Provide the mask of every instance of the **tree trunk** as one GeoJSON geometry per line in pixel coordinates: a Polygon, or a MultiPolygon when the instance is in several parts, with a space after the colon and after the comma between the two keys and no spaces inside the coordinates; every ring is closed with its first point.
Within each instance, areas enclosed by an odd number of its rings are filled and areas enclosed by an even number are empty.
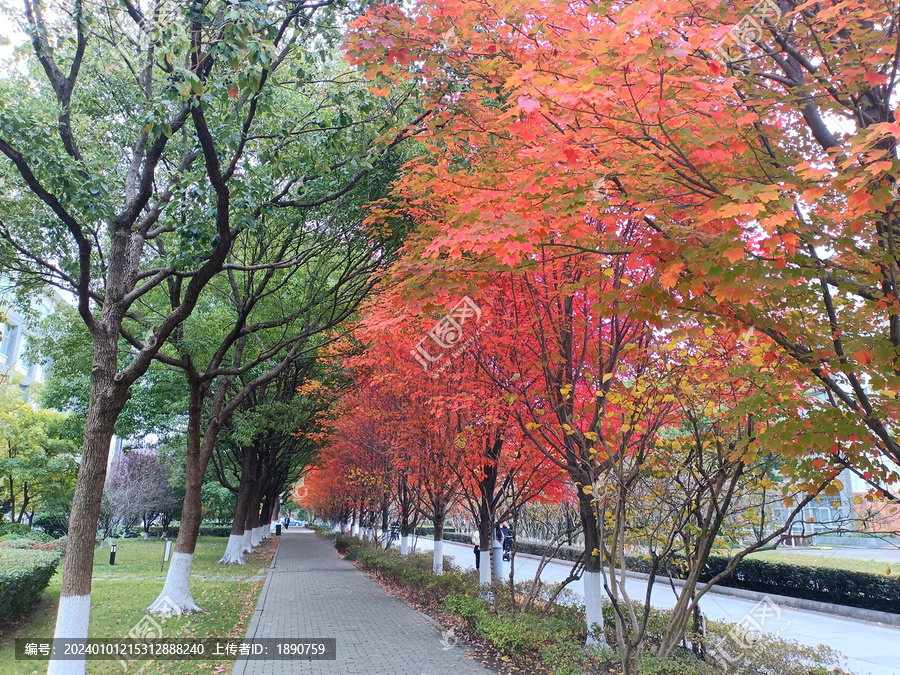
{"type": "Polygon", "coordinates": [[[492,516],[481,513],[479,519],[478,527],[479,535],[479,586],[490,586],[492,577],[491,572],[492,568],[491,557],[491,543],[493,536],[493,525],[492,516]]]}
{"type": "MultiPolygon", "coordinates": [[[[129,396],[129,389],[116,386],[117,331],[104,330],[103,325],[94,328],[90,396],[91,403],[86,420],[82,455],[71,512],[63,574],[61,593],[54,634],[54,638],[87,639],[90,622],[91,584],[97,528],[108,458],[116,420],[129,396]]],[[[85,661],[54,659],[49,662],[48,675],[82,675],[85,671],[85,661]]]]}
{"type": "Polygon", "coordinates": [[[273,508],[273,499],[268,493],[264,498],[262,511],[260,534],[260,539],[265,539],[270,537],[273,508]]]}
{"type": "Polygon", "coordinates": [[[603,595],[602,562],[601,556],[593,556],[594,551],[599,549],[600,544],[598,525],[591,496],[580,492],[579,501],[584,539],[585,561],[585,569],[583,574],[584,584],[587,632],[586,645],[598,644],[602,646],[608,645],[605,639],[602,600],[603,595]]]}
{"type": "Polygon", "coordinates": [[[202,517],[201,489],[208,459],[203,461],[207,439],[201,436],[201,415],[205,389],[194,374],[188,376],[190,390],[186,464],[185,493],[179,530],[164,586],[160,594],[146,611],[161,616],[187,614],[203,610],[193,601],[189,586],[192,563],[202,517]]]}
{"type": "Polygon", "coordinates": [[[16,522],[21,524],[26,510],[29,503],[30,499],[28,492],[28,483],[26,480],[23,484],[23,501],[20,510],[19,515],[16,522]]]}
{"type": "Polygon", "coordinates": [[[259,501],[255,512],[255,524],[251,531],[251,545],[254,549],[259,546],[262,539],[263,520],[265,516],[263,509],[264,507],[262,501],[259,501]]]}
{"type": "Polygon", "coordinates": [[[255,485],[251,489],[251,496],[248,504],[248,508],[244,534],[242,543],[243,547],[243,553],[254,553],[254,546],[252,540],[252,535],[254,530],[258,525],[259,504],[256,492],[255,485]]]}
{"type": "Polygon", "coordinates": [[[439,576],[443,574],[443,542],[444,514],[441,512],[436,514],[433,520],[434,528],[434,546],[433,569],[433,574],[439,576]]]}
{"type": "Polygon", "coordinates": [[[243,565],[247,564],[243,554],[243,540],[250,498],[251,480],[250,473],[252,469],[251,465],[254,453],[248,448],[244,448],[241,474],[235,510],[233,523],[225,553],[218,563],[223,564],[238,564],[243,565]]]}
{"type": "Polygon", "coordinates": [[[391,534],[389,530],[389,504],[386,499],[382,504],[381,515],[382,515],[381,524],[381,528],[383,543],[382,547],[385,551],[389,548],[391,541],[391,534]]]}

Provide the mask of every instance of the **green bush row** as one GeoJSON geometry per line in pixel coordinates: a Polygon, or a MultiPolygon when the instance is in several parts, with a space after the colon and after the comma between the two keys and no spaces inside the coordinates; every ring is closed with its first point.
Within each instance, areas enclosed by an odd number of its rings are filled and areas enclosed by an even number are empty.
{"type": "MultiPolygon", "coordinates": [[[[199,532],[199,536],[228,537],[231,532],[231,526],[221,526],[214,525],[210,526],[201,526],[199,532]]],[[[167,538],[172,539],[177,538],[179,531],[179,526],[169,526],[167,529],[167,538]]],[[[150,526],[149,533],[151,537],[161,537],[163,528],[160,526],[150,526]]]]}
{"type": "Polygon", "coordinates": [[[0,549],[0,621],[4,621],[15,617],[37,601],[53,576],[62,558],[61,553],[54,551],[5,549],[0,549]]]}
{"type": "Polygon", "coordinates": [[[30,534],[35,531],[26,523],[0,523],[0,536],[11,534],[26,535],[30,534]]]}
{"type": "Polygon", "coordinates": [[[335,548],[349,559],[356,561],[362,569],[375,573],[389,583],[403,586],[410,597],[419,603],[437,608],[441,606],[448,595],[462,593],[477,593],[478,589],[477,580],[472,576],[446,563],[442,576],[433,576],[432,571],[432,553],[412,554],[402,559],[396,550],[386,552],[379,549],[367,548],[365,543],[358,539],[339,534],[335,539],[335,548]]]}
{"type": "MultiPolygon", "coordinates": [[[[900,578],[833,568],[816,567],[744,558],[730,575],[718,583],[722,586],[874,610],[897,613],[900,609],[900,578]]],[[[705,582],[722,572],[732,559],[725,556],[710,556],[700,580],[705,582]]],[[[676,578],[683,578],[686,565],[682,559],[675,558],[668,561],[663,565],[664,572],[676,578]]],[[[650,559],[635,557],[627,560],[629,569],[640,571],[650,571],[650,559]]]]}
{"type": "Polygon", "coordinates": [[[31,541],[35,542],[48,543],[54,541],[54,537],[44,532],[36,531],[32,530],[26,534],[17,534],[11,533],[0,536],[0,542],[31,541]]]}
{"type": "MultiPolygon", "coordinates": [[[[420,526],[415,528],[415,534],[420,536],[433,537],[435,531],[433,526],[420,526]]],[[[444,527],[444,539],[450,540],[449,535],[453,535],[455,532],[455,527],[444,527]]],[[[458,541],[456,538],[454,541],[458,541]]]]}

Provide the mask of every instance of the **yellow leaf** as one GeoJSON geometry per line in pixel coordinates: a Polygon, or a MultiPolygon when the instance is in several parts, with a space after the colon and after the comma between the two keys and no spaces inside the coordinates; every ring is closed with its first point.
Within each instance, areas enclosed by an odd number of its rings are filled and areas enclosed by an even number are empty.
{"type": "Polygon", "coordinates": [[[604,383],[610,380],[613,376],[613,374],[612,373],[608,373],[603,376],[602,380],[604,383]]]}

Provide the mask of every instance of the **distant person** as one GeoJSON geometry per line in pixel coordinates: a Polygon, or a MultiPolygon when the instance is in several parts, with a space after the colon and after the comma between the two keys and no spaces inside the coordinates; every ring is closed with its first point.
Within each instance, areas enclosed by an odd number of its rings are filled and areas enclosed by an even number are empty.
{"type": "Polygon", "coordinates": [[[513,541],[511,533],[507,523],[505,521],[500,528],[503,537],[502,542],[503,554],[502,561],[510,561],[513,541]]]}
{"type": "Polygon", "coordinates": [[[289,527],[290,523],[290,519],[289,517],[285,517],[283,521],[284,527],[286,531],[289,527]]]}
{"type": "Polygon", "coordinates": [[[476,570],[480,570],[480,551],[478,535],[474,534],[471,540],[474,545],[475,565],[476,570]]]}

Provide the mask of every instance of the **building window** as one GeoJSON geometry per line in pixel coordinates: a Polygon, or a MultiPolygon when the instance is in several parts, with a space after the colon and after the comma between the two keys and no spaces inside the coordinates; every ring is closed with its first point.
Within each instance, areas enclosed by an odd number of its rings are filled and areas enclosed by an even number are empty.
{"type": "Polygon", "coordinates": [[[6,324],[2,324],[2,341],[0,341],[0,362],[6,365],[11,365],[16,362],[17,352],[18,329],[17,326],[6,324]]]}

